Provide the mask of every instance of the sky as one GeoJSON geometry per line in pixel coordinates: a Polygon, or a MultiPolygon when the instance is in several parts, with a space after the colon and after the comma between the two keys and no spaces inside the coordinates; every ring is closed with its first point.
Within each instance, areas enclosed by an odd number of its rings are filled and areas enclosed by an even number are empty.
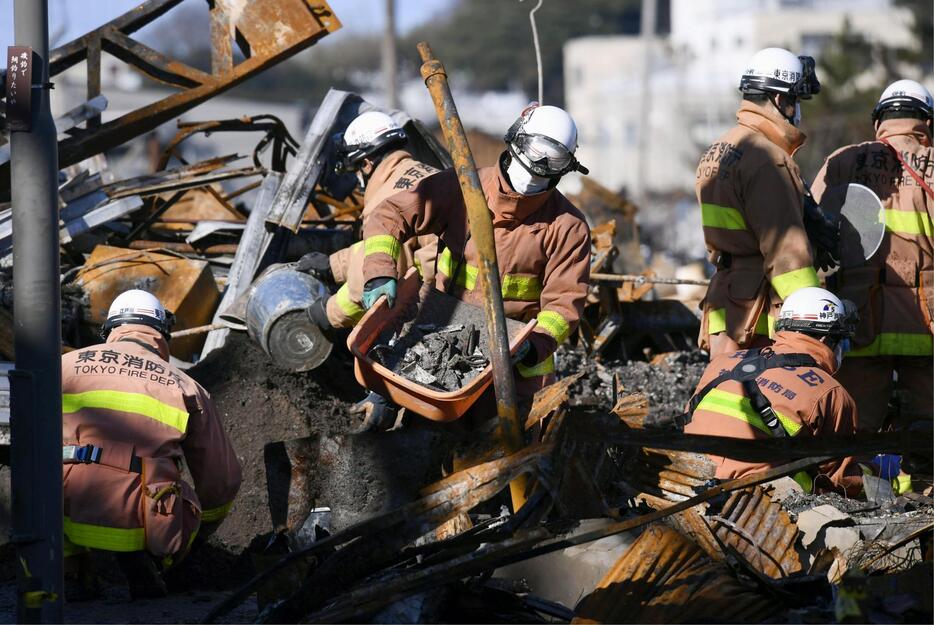
{"type": "MultiPolygon", "coordinates": [[[[49,0],[50,46],[62,45],[111,20],[140,4],[143,0],[49,0]]],[[[383,27],[384,0],[329,0],[330,5],[344,25],[343,32],[359,34],[376,31],[383,27]]],[[[452,5],[455,0],[396,0],[397,29],[403,33],[429,20],[440,11],[452,5]]],[[[13,44],[13,12],[14,0],[0,0],[0,51],[13,44]]],[[[206,4],[206,0],[185,0],[186,3],[206,4]]],[[[339,39],[339,33],[322,41],[339,39]]]]}

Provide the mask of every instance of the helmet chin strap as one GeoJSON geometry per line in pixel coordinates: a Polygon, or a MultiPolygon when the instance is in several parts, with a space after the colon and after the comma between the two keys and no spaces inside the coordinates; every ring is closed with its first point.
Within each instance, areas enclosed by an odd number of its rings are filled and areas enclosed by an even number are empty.
{"type": "Polygon", "coordinates": [[[795,113],[788,117],[784,112],[783,108],[779,103],[783,95],[780,93],[773,93],[774,97],[769,97],[768,99],[784,119],[797,128],[800,122],[800,103],[796,101],[795,104],[795,113]]]}

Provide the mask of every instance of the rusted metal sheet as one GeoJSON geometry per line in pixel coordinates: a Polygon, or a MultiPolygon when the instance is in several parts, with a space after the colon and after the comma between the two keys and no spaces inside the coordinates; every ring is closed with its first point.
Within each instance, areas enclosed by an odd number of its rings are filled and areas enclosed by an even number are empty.
{"type": "Polygon", "coordinates": [[[760,622],[775,612],[778,606],[771,598],[743,584],[733,576],[728,568],[705,557],[702,550],[674,529],[657,524],[648,528],[618,561],[593,592],[582,599],[576,607],[573,623],[629,623],[760,622]]]}
{"type": "Polygon", "coordinates": [[[87,82],[89,99],[100,94],[100,55],[103,50],[135,67],[152,78],[179,89],[171,95],[98,126],[96,119],[88,124],[87,129],[59,142],[59,165],[64,167],[111,148],[150,130],[310,46],[324,36],[341,28],[341,23],[325,0],[213,0],[210,33],[204,34],[212,43],[212,73],[207,73],[170,58],[128,36],[180,4],[182,0],[150,0],[99,28],[53,51],[50,55],[50,75],[54,76],[82,61],[88,60],[87,82]],[[231,41],[236,42],[246,58],[234,64],[231,41]]]}
{"type": "MultiPolygon", "coordinates": [[[[135,288],[141,288],[153,293],[176,318],[175,330],[179,330],[203,325],[209,322],[220,295],[207,262],[150,251],[137,251],[100,245],[96,247],[75,281],[89,296],[89,305],[87,321],[92,324],[102,324],[113,299],[123,291],[135,288]]],[[[171,353],[178,358],[187,359],[197,352],[204,340],[204,336],[196,335],[172,341],[171,353]]]]}
{"type": "Polygon", "coordinates": [[[643,428],[645,418],[649,412],[649,405],[647,397],[641,393],[632,393],[620,397],[611,411],[614,414],[624,423],[631,428],[643,428]]]}
{"type": "Polygon", "coordinates": [[[525,429],[527,429],[559,408],[567,401],[571,386],[583,376],[582,372],[567,377],[536,392],[533,402],[525,423],[525,429]]]}
{"type": "MultiPolygon", "coordinates": [[[[624,469],[624,478],[621,483],[623,489],[652,508],[661,509],[668,507],[671,503],[684,501],[696,495],[715,474],[715,466],[708,456],[686,452],[676,452],[654,449],[640,449],[624,469]]],[[[724,555],[707,523],[702,517],[708,505],[704,504],[672,516],[670,521],[685,534],[689,536],[714,560],[722,560],[724,555]]]]}
{"type": "MultiPolygon", "coordinates": [[[[762,486],[734,492],[720,509],[711,505],[704,505],[683,513],[673,519],[676,525],[695,540],[708,555],[717,560],[724,559],[724,548],[747,561],[750,566],[766,576],[774,578],[784,577],[801,572],[803,567],[795,547],[798,529],[778,503],[774,503],[762,486]]],[[[654,508],[660,508],[693,496],[714,476],[715,467],[706,455],[684,452],[645,449],[636,455],[626,473],[625,488],[654,508]]]]}
{"type": "Polygon", "coordinates": [[[785,577],[803,571],[803,566],[795,547],[799,530],[779,504],[773,501],[765,489],[759,486],[733,493],[717,515],[708,510],[708,516],[714,524],[716,536],[723,544],[733,548],[754,568],[771,578],[785,577]]]}

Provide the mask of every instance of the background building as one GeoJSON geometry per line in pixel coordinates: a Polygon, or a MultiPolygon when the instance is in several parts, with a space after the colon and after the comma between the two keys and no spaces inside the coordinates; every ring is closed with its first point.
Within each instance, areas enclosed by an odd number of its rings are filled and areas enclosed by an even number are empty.
{"type": "MultiPolygon", "coordinates": [[[[564,46],[565,96],[569,110],[581,128],[580,159],[591,167],[592,176],[611,189],[626,188],[639,199],[646,193],[692,192],[697,158],[707,145],[733,123],[740,96],[736,88],[745,63],[759,49],[773,45],[816,57],[821,78],[821,54],[845,29],[872,48],[917,50],[920,45],[912,30],[912,12],[886,0],[670,0],[670,34],[659,33],[652,42],[632,35],[585,37],[571,40],[564,46]],[[647,138],[644,149],[640,149],[639,130],[643,123],[647,138]]],[[[870,63],[850,88],[873,88],[886,81],[881,63],[870,63]]],[[[907,76],[933,83],[930,75],[922,76],[918,65],[907,65],[896,68],[907,76]]],[[[810,102],[804,109],[804,130],[808,130],[810,102]]]]}

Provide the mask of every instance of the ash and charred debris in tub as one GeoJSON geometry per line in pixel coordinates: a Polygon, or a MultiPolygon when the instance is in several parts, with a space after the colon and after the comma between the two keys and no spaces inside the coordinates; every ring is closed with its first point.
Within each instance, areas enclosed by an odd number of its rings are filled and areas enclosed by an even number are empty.
{"type": "Polygon", "coordinates": [[[387,342],[374,346],[370,352],[373,358],[394,372],[410,380],[427,387],[446,392],[458,390],[480,373],[490,363],[479,348],[479,329],[473,324],[464,325],[460,324],[441,327],[431,324],[418,324],[401,339],[393,336],[387,342]]]}

